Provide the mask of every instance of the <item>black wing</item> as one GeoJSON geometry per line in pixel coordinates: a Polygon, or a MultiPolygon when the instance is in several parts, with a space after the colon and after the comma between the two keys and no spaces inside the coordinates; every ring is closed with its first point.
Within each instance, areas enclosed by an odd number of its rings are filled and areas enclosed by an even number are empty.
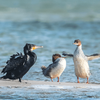
{"type": "Polygon", "coordinates": [[[100,58],[100,54],[93,54],[89,56],[87,54],[87,59],[90,60],[96,59],[100,58]]]}
{"type": "Polygon", "coordinates": [[[49,76],[50,78],[50,73],[54,67],[58,66],[58,61],[55,61],[47,67],[44,73],[45,76],[49,76]]]}
{"type": "Polygon", "coordinates": [[[66,56],[73,57],[73,54],[68,54],[68,53],[64,51],[63,50],[62,55],[66,56]]]}
{"type": "Polygon", "coordinates": [[[51,65],[52,67],[52,64],[50,64],[45,70],[43,73],[45,76],[49,76],[50,78],[50,75],[49,75],[52,69],[51,65]]]}
{"type": "MultiPolygon", "coordinates": [[[[86,55],[87,59],[88,60],[92,60],[100,58],[100,54],[93,54],[91,55],[86,55]]],[[[62,54],[62,55],[67,56],[73,57],[73,54],[69,54],[64,51],[62,54]]]]}
{"type": "Polygon", "coordinates": [[[5,63],[7,64],[3,70],[2,69],[2,73],[5,73],[15,69],[20,66],[23,65],[24,61],[25,63],[25,57],[21,54],[23,53],[18,53],[13,55],[12,55],[10,59],[11,60],[9,60],[5,63]]]}

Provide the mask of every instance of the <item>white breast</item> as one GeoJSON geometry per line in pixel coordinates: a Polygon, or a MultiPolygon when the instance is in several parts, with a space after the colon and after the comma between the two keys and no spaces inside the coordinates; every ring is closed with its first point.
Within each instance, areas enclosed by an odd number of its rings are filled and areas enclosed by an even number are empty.
{"type": "Polygon", "coordinates": [[[66,67],[66,60],[63,58],[58,58],[57,61],[56,65],[54,65],[50,73],[50,76],[53,78],[60,77],[60,76],[66,67]]]}
{"type": "Polygon", "coordinates": [[[74,54],[74,59],[73,57],[75,69],[75,73],[77,77],[86,78],[90,76],[89,66],[88,63],[87,58],[84,54],[81,48],[81,46],[78,46],[75,51],[74,54]]]}

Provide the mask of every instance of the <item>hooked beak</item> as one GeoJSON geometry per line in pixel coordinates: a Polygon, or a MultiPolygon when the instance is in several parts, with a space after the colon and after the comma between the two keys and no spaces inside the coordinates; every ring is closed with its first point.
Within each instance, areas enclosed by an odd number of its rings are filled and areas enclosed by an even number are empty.
{"type": "Polygon", "coordinates": [[[31,48],[31,52],[32,51],[38,48],[43,48],[43,46],[34,46],[31,48]]]}

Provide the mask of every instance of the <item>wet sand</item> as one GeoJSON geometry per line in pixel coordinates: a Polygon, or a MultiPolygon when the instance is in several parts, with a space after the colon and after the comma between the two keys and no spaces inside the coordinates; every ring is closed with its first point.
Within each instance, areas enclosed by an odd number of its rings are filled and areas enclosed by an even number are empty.
{"type": "Polygon", "coordinates": [[[26,80],[22,80],[21,84],[18,80],[0,80],[0,87],[6,87],[19,88],[23,88],[24,87],[25,88],[30,87],[41,88],[47,86],[51,86],[48,88],[52,87],[50,88],[57,87],[55,88],[59,87],[57,88],[62,87],[63,87],[70,88],[68,87],[73,88],[100,88],[100,84],[93,84],[89,83],[91,84],[81,83],[75,83],[61,82],[55,82],[41,81],[36,81],[26,80]]]}

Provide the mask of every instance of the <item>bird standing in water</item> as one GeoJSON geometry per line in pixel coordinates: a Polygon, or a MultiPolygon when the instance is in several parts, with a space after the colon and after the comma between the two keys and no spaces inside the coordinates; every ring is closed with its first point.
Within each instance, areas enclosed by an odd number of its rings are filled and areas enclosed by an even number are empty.
{"type": "Polygon", "coordinates": [[[57,83],[58,81],[59,83],[59,78],[62,73],[66,67],[66,60],[63,58],[62,58],[60,54],[55,54],[52,56],[52,61],[54,62],[47,67],[47,68],[44,66],[41,67],[42,70],[44,75],[45,76],[49,78],[51,78],[51,79],[52,83],[54,81],[52,79],[55,78],[57,77],[58,79],[57,83]]]}
{"type": "Polygon", "coordinates": [[[82,50],[82,45],[80,40],[78,39],[74,41],[74,44],[78,46],[77,47],[74,52],[74,56],[73,54],[68,54],[64,52],[63,53],[64,56],[69,56],[73,57],[74,64],[75,70],[75,74],[77,78],[77,82],[80,83],[79,81],[79,77],[82,78],[87,78],[87,83],[89,83],[88,78],[89,80],[90,72],[88,62],[88,60],[92,60],[98,58],[100,58],[100,54],[94,54],[89,56],[85,56],[82,50]]]}
{"type": "Polygon", "coordinates": [[[37,46],[33,44],[26,44],[24,47],[24,55],[21,54],[23,53],[18,53],[11,56],[10,60],[9,60],[5,63],[7,64],[3,70],[2,69],[2,73],[6,74],[5,73],[7,74],[0,78],[7,79],[5,78],[14,79],[19,79],[19,82],[21,82],[21,78],[25,75],[35,62],[36,62],[37,58],[36,54],[33,52],[32,51],[38,48],[42,48],[44,46],[37,46]]]}

